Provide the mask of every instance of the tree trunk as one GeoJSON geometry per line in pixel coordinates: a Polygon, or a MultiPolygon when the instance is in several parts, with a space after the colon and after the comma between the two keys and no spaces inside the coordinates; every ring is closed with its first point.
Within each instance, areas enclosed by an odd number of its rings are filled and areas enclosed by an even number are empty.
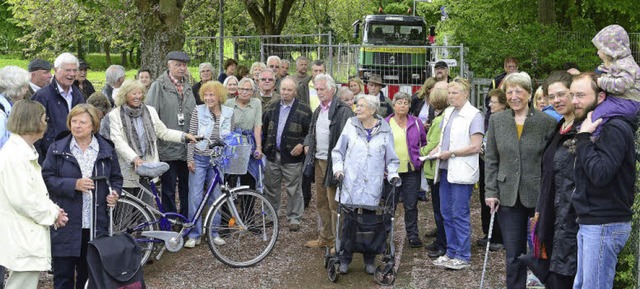
{"type": "Polygon", "coordinates": [[[106,57],[106,62],[107,66],[110,66],[112,64],[110,52],[110,41],[106,41],[104,42],[103,43],[103,49],[105,53],[106,57]]]}
{"type": "Polygon", "coordinates": [[[127,56],[127,51],[126,49],[122,49],[121,54],[121,65],[125,67],[129,66],[128,65],[127,56]]]}
{"type": "Polygon", "coordinates": [[[242,0],[247,10],[259,35],[280,35],[288,18],[290,11],[294,4],[298,0],[263,0],[262,5],[259,5],[258,1],[248,0],[242,0]],[[279,12],[277,8],[277,2],[282,1],[279,12]]]}
{"type": "Polygon", "coordinates": [[[80,38],[76,40],[77,50],[77,57],[80,59],[84,59],[84,50],[82,44],[83,46],[82,39],[80,38]]]}
{"type": "Polygon", "coordinates": [[[554,24],[556,19],[555,4],[555,0],[538,0],[538,22],[545,25],[549,25],[554,24]]]}
{"type": "Polygon", "coordinates": [[[183,27],[183,20],[181,14],[185,0],[135,0],[135,4],[139,11],[142,20],[140,45],[141,49],[141,67],[150,70],[154,77],[161,75],[167,68],[166,54],[171,51],[183,50],[185,39],[183,27]]]}

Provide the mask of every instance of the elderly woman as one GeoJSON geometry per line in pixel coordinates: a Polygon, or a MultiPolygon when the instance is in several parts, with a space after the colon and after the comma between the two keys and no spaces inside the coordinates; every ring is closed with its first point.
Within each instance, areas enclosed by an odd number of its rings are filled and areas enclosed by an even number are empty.
{"type": "Polygon", "coordinates": [[[192,89],[196,102],[197,106],[198,105],[204,104],[203,103],[199,96],[199,90],[203,84],[209,81],[213,80],[213,73],[214,69],[211,63],[207,62],[199,64],[199,70],[200,80],[199,82],[193,85],[192,89]]]}
{"type": "Polygon", "coordinates": [[[151,71],[148,69],[139,69],[136,76],[136,80],[138,80],[144,85],[145,89],[147,92],[152,82],[152,78],[151,71]]]}
{"type": "Polygon", "coordinates": [[[254,82],[254,90],[256,90],[257,92],[260,75],[263,70],[267,69],[267,67],[264,63],[260,62],[255,62],[251,65],[250,72],[250,76],[253,80],[254,82]]]}
{"type": "Polygon", "coordinates": [[[79,104],[70,111],[67,118],[67,125],[71,134],[62,137],[51,145],[43,165],[42,174],[52,201],[57,204],[69,214],[70,221],[64,228],[51,232],[51,246],[54,270],[54,288],[83,288],[87,280],[88,269],[86,259],[87,246],[90,239],[91,213],[91,206],[96,205],[94,210],[96,223],[95,231],[96,237],[108,235],[108,222],[107,206],[112,207],[116,204],[123,181],[115,150],[111,144],[97,133],[100,124],[96,109],[91,104],[79,104]],[[114,191],[109,192],[109,187],[105,181],[94,182],[91,177],[106,176],[109,180],[111,187],[114,191]]]}
{"type": "Polygon", "coordinates": [[[41,173],[41,168],[37,161],[38,155],[33,144],[38,140],[42,138],[46,129],[47,119],[44,106],[37,102],[29,100],[22,100],[14,104],[7,126],[11,134],[4,147],[0,151],[0,237],[0,267],[4,266],[11,272],[6,283],[6,288],[37,288],[40,271],[51,270],[51,261],[50,226],[60,229],[65,226],[68,220],[65,211],[48,198],[48,191],[41,173]]]}
{"type": "Polygon", "coordinates": [[[470,199],[474,184],[479,180],[479,153],[481,149],[484,130],[483,117],[479,111],[469,103],[470,83],[465,79],[457,77],[448,86],[448,99],[451,106],[445,110],[441,125],[442,131],[438,150],[434,150],[429,154],[433,157],[437,154],[439,161],[437,174],[434,179],[440,182],[439,192],[447,244],[446,254],[435,260],[434,265],[456,270],[470,267],[471,248],[470,199]]]}
{"type": "MultiPolygon", "coordinates": [[[[427,245],[428,256],[432,258],[437,258],[446,254],[446,238],[442,215],[440,207],[440,196],[439,192],[440,182],[434,182],[438,164],[437,159],[433,158],[424,162],[423,169],[424,175],[430,187],[431,196],[434,215],[434,219],[436,226],[434,235],[435,239],[432,243],[427,245]]],[[[434,113],[435,117],[427,134],[427,139],[426,144],[420,149],[420,153],[423,157],[429,155],[439,145],[442,130],[440,126],[443,118],[441,114],[448,106],[448,93],[446,89],[442,88],[432,89],[429,98],[430,104],[434,109],[434,113]]]]}
{"type": "MultiPolygon", "coordinates": [[[[205,83],[199,90],[200,97],[205,104],[196,106],[192,114],[189,131],[192,134],[204,137],[206,139],[195,144],[188,144],[187,159],[189,172],[189,219],[193,218],[203,198],[203,188],[208,189],[209,185],[205,186],[205,184],[211,181],[214,175],[214,171],[210,164],[212,151],[208,146],[208,141],[215,142],[221,140],[231,132],[233,120],[233,108],[221,105],[226,101],[227,91],[223,85],[217,81],[205,83]]],[[[192,248],[199,244],[202,231],[202,222],[200,218],[196,223],[194,228],[189,233],[185,247],[192,248]]],[[[226,242],[215,232],[210,236],[214,237],[213,242],[218,245],[222,245],[226,242]]],[[[219,188],[216,188],[213,193],[213,199],[216,199],[220,194],[219,188]]],[[[220,215],[215,215],[215,221],[219,222],[220,215]]]]}
{"type": "MultiPolygon", "coordinates": [[[[536,207],[537,226],[535,228],[536,241],[541,243],[550,264],[548,276],[544,282],[546,288],[573,288],[577,267],[577,233],[579,228],[576,222],[577,216],[571,202],[571,197],[575,187],[574,174],[575,152],[572,152],[572,141],[576,135],[574,108],[570,95],[570,88],[572,81],[572,75],[565,71],[555,71],[544,81],[543,88],[548,101],[563,118],[556,126],[554,134],[548,142],[542,157],[542,179],[541,188],[536,207]]],[[[536,257],[541,257],[541,252],[534,252],[536,257]]]]}
{"type": "Polygon", "coordinates": [[[363,94],[364,94],[364,82],[358,77],[353,77],[348,80],[348,87],[353,93],[356,96],[363,94]]]}
{"type": "MultiPolygon", "coordinates": [[[[418,211],[417,207],[418,197],[418,191],[420,190],[422,161],[420,159],[420,148],[426,144],[426,133],[422,124],[418,118],[409,114],[411,98],[409,94],[403,92],[399,92],[394,95],[393,102],[394,112],[385,119],[390,125],[393,137],[394,150],[399,160],[399,165],[398,172],[402,182],[400,189],[401,196],[403,201],[405,216],[405,227],[410,246],[413,248],[423,247],[419,235],[417,223],[418,211]]],[[[400,199],[400,194],[396,194],[396,198],[400,199]]]]}
{"type": "Polygon", "coordinates": [[[137,182],[140,178],[134,170],[144,162],[159,162],[159,157],[157,147],[157,139],[172,142],[182,142],[188,139],[193,142],[195,138],[190,134],[186,134],[181,131],[168,129],[159,118],[155,108],[144,105],[145,91],[143,84],[136,80],[126,80],[116,95],[116,106],[106,117],[109,126],[110,138],[115,146],[121,171],[124,179],[123,188],[134,194],[139,191],[137,182]]]}
{"type": "Polygon", "coordinates": [[[488,127],[485,156],[485,177],[486,189],[485,202],[491,208],[491,212],[497,212],[506,251],[506,282],[507,288],[526,288],[526,267],[517,257],[526,252],[528,219],[532,216],[540,190],[541,163],[545,142],[545,136],[555,127],[556,121],[545,113],[529,108],[528,104],[532,94],[531,79],[527,73],[520,72],[508,75],[503,82],[510,109],[491,116],[488,127]]]}
{"type": "Polygon", "coordinates": [[[337,94],[340,100],[352,109],[353,112],[355,112],[356,107],[354,99],[355,98],[354,94],[349,88],[345,87],[340,87],[338,90],[337,94]]]}
{"type": "Polygon", "coordinates": [[[409,114],[410,114],[416,117],[424,124],[425,130],[429,130],[432,121],[435,116],[433,107],[430,106],[429,96],[431,91],[434,87],[437,82],[435,78],[431,77],[426,79],[424,83],[418,91],[412,96],[411,103],[411,108],[409,114]]]}
{"type": "Polygon", "coordinates": [[[226,89],[228,93],[227,94],[227,98],[229,99],[234,98],[238,96],[238,80],[235,76],[231,75],[231,76],[226,77],[223,83],[223,85],[226,89]]]}
{"type": "MultiPolygon", "coordinates": [[[[394,138],[391,128],[388,123],[378,116],[376,112],[380,105],[378,96],[362,95],[357,100],[356,116],[348,120],[331,154],[333,164],[332,169],[336,179],[343,179],[343,186],[336,198],[343,204],[356,205],[378,206],[384,190],[384,181],[385,173],[389,181],[398,177],[399,160],[394,149],[394,138]]],[[[346,274],[354,252],[344,252],[341,257],[339,270],[341,274],[346,274]]],[[[374,262],[375,254],[363,254],[366,274],[371,274],[375,272],[374,262]]],[[[375,214],[374,211],[364,210],[366,214],[375,214]]]]}
{"type": "Polygon", "coordinates": [[[30,74],[25,70],[16,66],[6,66],[0,69],[0,148],[2,148],[4,144],[10,137],[10,133],[6,127],[12,108],[12,104],[24,98],[29,92],[30,74]]]}
{"type": "MultiPolygon", "coordinates": [[[[248,134],[252,134],[254,138],[254,142],[256,146],[254,157],[257,160],[261,159],[262,155],[262,142],[261,138],[262,134],[262,104],[260,100],[256,98],[253,98],[254,84],[252,80],[248,78],[243,78],[239,83],[239,93],[237,97],[226,101],[225,105],[234,109],[234,117],[232,125],[236,130],[240,129],[248,134]]],[[[241,183],[255,189],[257,176],[251,174],[251,171],[246,174],[241,176],[235,176],[240,178],[240,183],[241,183]]]]}

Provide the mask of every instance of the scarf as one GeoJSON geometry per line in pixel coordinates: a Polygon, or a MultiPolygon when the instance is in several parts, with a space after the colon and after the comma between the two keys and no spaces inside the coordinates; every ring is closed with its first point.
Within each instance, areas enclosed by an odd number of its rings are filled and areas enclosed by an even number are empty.
{"type": "Polygon", "coordinates": [[[137,108],[130,107],[125,102],[120,109],[122,124],[128,144],[133,148],[137,155],[143,158],[146,156],[152,156],[156,150],[155,146],[157,140],[152,120],[148,108],[143,104],[137,108]],[[140,141],[138,132],[134,123],[138,117],[142,117],[142,121],[144,130],[144,139],[140,141]],[[140,142],[144,140],[146,149],[145,154],[143,155],[140,148],[140,142]]]}

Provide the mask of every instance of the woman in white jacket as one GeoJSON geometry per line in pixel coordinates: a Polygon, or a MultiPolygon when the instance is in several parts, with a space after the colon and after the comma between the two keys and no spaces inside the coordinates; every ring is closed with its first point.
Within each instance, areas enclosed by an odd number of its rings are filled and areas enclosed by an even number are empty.
{"type": "MultiPolygon", "coordinates": [[[[375,113],[380,105],[379,100],[376,96],[368,95],[362,95],[358,97],[356,108],[356,116],[348,120],[331,154],[333,163],[332,169],[336,179],[343,179],[343,186],[335,198],[344,204],[357,205],[378,206],[383,193],[385,172],[389,181],[395,178],[399,179],[398,171],[399,161],[394,149],[393,136],[389,124],[375,113]]],[[[346,274],[352,258],[352,252],[342,252],[340,263],[340,274],[346,274]]],[[[374,262],[375,254],[363,254],[365,265],[365,272],[370,275],[375,272],[374,262]]],[[[370,213],[375,214],[375,210],[370,213]]]]}
{"type": "Polygon", "coordinates": [[[136,195],[137,182],[139,177],[134,170],[145,162],[159,162],[157,139],[173,142],[181,142],[187,139],[195,143],[195,136],[176,130],[168,129],[159,118],[155,108],[144,105],[145,91],[144,85],[139,80],[126,80],[120,88],[115,98],[115,107],[106,117],[111,139],[115,147],[124,181],[123,188],[136,195]]]}
{"type": "Polygon", "coordinates": [[[49,226],[62,227],[67,223],[68,219],[65,212],[49,199],[47,189],[41,174],[41,168],[38,162],[38,155],[33,144],[43,137],[46,127],[47,119],[44,108],[40,103],[29,100],[23,100],[15,103],[7,127],[11,134],[7,142],[0,151],[0,237],[0,265],[11,271],[5,288],[9,289],[18,288],[38,288],[39,272],[51,269],[51,247],[49,226]]]}

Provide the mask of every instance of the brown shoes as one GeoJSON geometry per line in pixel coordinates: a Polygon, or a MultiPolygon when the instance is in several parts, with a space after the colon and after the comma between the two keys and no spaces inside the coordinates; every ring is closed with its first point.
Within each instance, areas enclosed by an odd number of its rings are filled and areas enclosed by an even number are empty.
{"type": "Polygon", "coordinates": [[[312,240],[305,243],[305,247],[312,248],[332,247],[334,246],[334,244],[331,240],[331,242],[327,242],[319,240],[312,240]]]}

